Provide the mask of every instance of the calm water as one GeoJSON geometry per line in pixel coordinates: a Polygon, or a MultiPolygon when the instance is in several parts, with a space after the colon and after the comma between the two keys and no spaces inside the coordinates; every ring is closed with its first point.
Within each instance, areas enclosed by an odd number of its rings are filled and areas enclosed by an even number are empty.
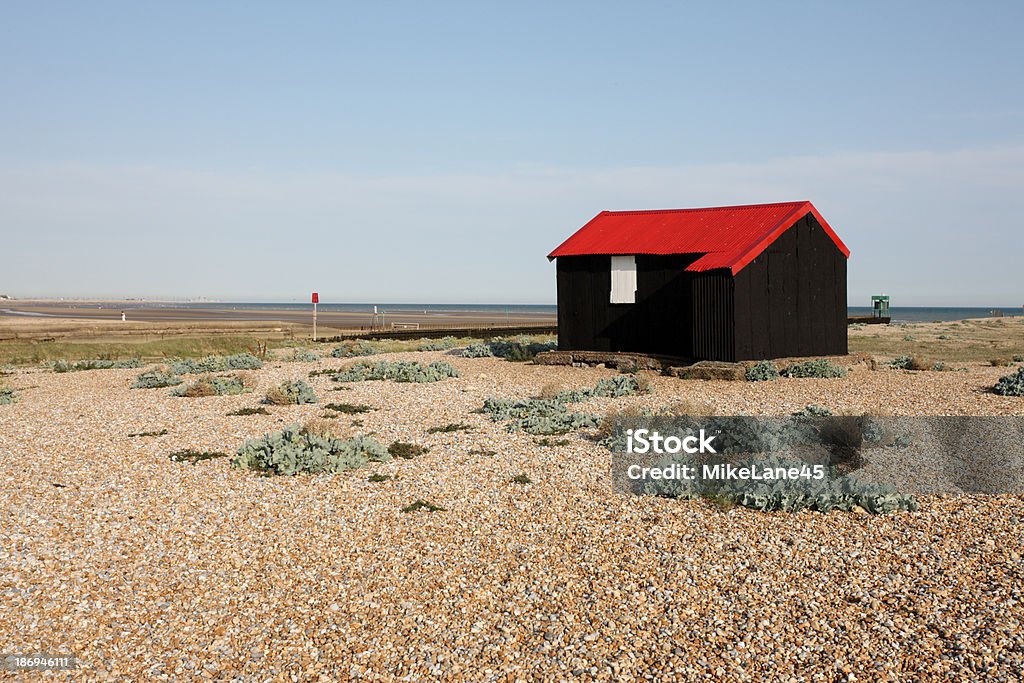
{"type": "MultiPolygon", "coordinates": [[[[551,304],[377,304],[379,312],[451,313],[456,312],[483,312],[495,314],[540,315],[545,316],[554,315],[557,311],[556,306],[551,304]]],[[[893,321],[916,322],[951,321],[969,318],[985,318],[991,316],[993,310],[1001,311],[1004,316],[1024,316],[1024,308],[986,307],[892,307],[890,311],[893,321]]],[[[129,309],[134,307],[180,309],[247,310],[273,309],[282,310],[310,310],[311,303],[220,302],[194,302],[186,303],[164,302],[127,302],[115,304],[117,308],[129,309]]],[[[351,303],[320,303],[318,309],[325,312],[331,311],[369,313],[373,312],[373,304],[351,303]]],[[[870,315],[871,309],[865,306],[848,307],[848,315],[870,315]]]]}

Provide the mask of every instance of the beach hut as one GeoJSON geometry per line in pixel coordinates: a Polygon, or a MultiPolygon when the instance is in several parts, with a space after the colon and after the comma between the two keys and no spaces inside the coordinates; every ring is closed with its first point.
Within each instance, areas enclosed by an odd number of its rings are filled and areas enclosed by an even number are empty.
{"type": "Polygon", "coordinates": [[[560,350],[623,351],[670,355],[693,359],[732,361],[799,356],[847,354],[847,247],[809,201],[794,202],[692,209],[636,211],[602,211],[547,256],[557,261],[558,336],[560,350]]]}

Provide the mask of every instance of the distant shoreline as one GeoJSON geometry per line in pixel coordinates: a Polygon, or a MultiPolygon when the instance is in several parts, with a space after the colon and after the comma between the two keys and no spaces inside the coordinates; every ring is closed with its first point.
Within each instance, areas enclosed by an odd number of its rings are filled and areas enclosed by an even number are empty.
{"type": "MultiPolygon", "coordinates": [[[[0,299],[0,321],[16,319],[118,320],[123,310],[128,320],[139,322],[278,322],[304,325],[311,323],[312,305],[308,303],[252,302],[184,302],[141,300],[108,300],[0,299]]],[[[426,326],[449,326],[479,324],[553,324],[558,314],[554,304],[399,304],[321,303],[318,307],[318,322],[325,327],[356,329],[371,326],[375,308],[385,324],[420,324],[426,326]]],[[[991,315],[993,310],[1006,317],[1024,315],[1024,308],[1002,307],[894,307],[890,310],[893,323],[948,321],[1000,317],[991,315]]],[[[849,316],[871,315],[871,308],[866,306],[849,306],[849,316]]]]}

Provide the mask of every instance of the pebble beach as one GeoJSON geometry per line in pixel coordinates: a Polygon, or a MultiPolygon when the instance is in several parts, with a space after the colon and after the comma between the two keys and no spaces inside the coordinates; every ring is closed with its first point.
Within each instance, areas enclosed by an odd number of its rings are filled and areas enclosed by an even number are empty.
{"type": "MultiPolygon", "coordinates": [[[[708,503],[619,495],[610,489],[608,452],[585,430],[546,445],[475,412],[487,397],[527,398],[554,389],[584,388],[616,373],[611,369],[544,366],[434,352],[388,353],[388,360],[449,361],[462,376],[426,385],[373,381],[340,385],[309,371],[347,367],[351,358],[305,363],[273,361],[247,374],[253,391],[238,396],[173,397],[167,389],[129,389],[139,369],[55,373],[24,368],[2,378],[20,400],[0,408],[0,652],[71,653],[80,669],[42,674],[50,680],[382,681],[761,680],[800,681],[1019,680],[1024,666],[1024,500],[1019,496],[922,496],[919,511],[880,515],[845,513],[764,513],[708,503]],[[340,434],[422,444],[428,452],[339,474],[266,477],[234,467],[227,456],[194,463],[171,461],[169,453],[188,448],[232,454],[247,439],[316,418],[333,420],[340,434]],[[231,411],[256,405],[269,387],[292,378],[310,382],[320,404],[267,407],[268,415],[228,416],[231,411]],[[327,402],[366,404],[371,412],[339,416],[323,409],[327,402]],[[401,511],[416,501],[429,502],[440,510],[401,511]],[[454,423],[467,429],[431,434],[427,429],[454,423]]],[[[912,372],[854,364],[846,378],[738,382],[685,380],[646,373],[650,394],[588,402],[587,413],[696,404],[718,414],[785,415],[813,403],[847,414],[944,415],[1024,415],[1024,400],[986,391],[1007,369],[973,362],[960,372],[912,372]]]]}

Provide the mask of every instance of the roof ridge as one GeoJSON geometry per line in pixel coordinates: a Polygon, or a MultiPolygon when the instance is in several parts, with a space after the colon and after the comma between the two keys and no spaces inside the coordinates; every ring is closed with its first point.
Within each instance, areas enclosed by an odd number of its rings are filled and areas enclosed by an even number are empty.
{"type": "Polygon", "coordinates": [[[752,209],[768,207],[775,207],[790,206],[795,207],[809,203],[809,200],[799,200],[801,201],[781,202],[776,202],[757,204],[704,207],[688,208],[641,210],[604,210],[600,214],[609,215],[638,215],[668,213],[701,212],[704,211],[719,211],[745,209],[752,209]]]}

